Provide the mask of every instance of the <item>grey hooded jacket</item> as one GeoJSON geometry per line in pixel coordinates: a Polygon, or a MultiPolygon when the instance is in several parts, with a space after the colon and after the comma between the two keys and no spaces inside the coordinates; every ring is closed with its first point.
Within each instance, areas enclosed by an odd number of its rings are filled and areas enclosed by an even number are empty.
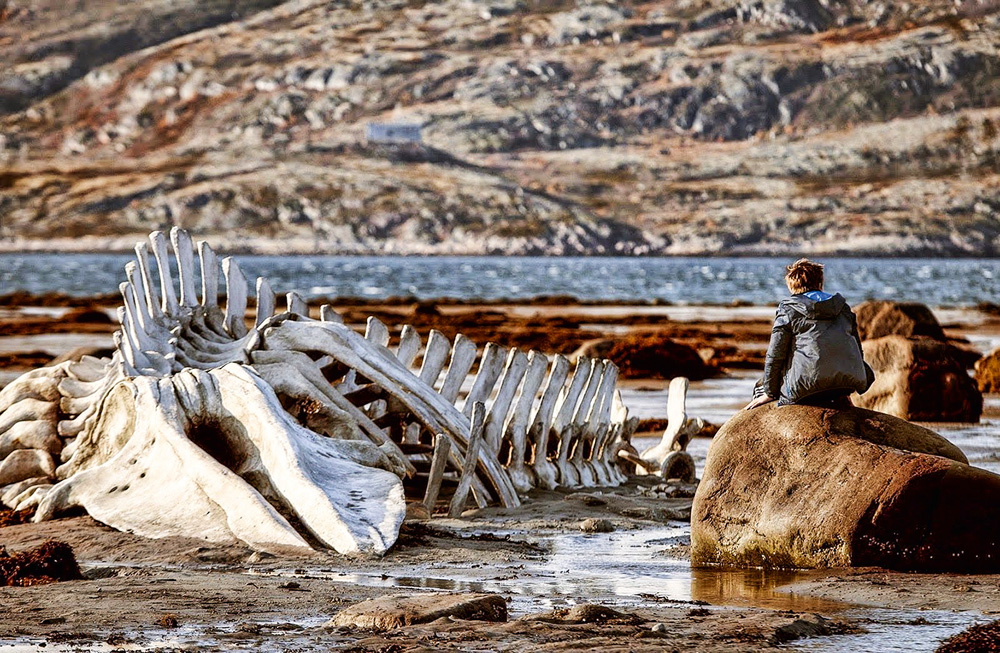
{"type": "Polygon", "coordinates": [[[839,293],[817,302],[803,293],[782,300],[779,304],[765,361],[763,389],[771,397],[779,400],[780,405],[794,403],[814,394],[842,390],[846,393],[856,391],[863,394],[871,384],[875,376],[864,361],[855,316],[844,298],[839,293]]]}

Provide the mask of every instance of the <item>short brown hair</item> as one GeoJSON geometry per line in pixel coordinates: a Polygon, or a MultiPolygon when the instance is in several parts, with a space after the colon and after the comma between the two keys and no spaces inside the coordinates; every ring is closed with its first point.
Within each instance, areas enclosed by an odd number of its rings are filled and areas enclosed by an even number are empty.
{"type": "Polygon", "coordinates": [[[785,283],[792,294],[798,294],[815,290],[822,290],[824,282],[824,266],[803,258],[786,267],[785,283]]]}

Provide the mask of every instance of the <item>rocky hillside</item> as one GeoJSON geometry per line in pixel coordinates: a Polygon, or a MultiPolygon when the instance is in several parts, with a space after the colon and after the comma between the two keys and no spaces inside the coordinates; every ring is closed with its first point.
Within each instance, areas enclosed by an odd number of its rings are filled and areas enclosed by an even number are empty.
{"type": "Polygon", "coordinates": [[[1000,1],[914,0],[902,3],[855,0],[702,0],[607,2],[556,0],[339,1],[280,0],[89,0],[85,8],[54,0],[0,0],[0,246],[5,250],[123,248],[147,231],[178,224],[228,249],[269,252],[328,252],[594,254],[761,254],[1000,255],[1000,1]],[[371,122],[420,123],[422,144],[368,144],[364,129],[371,122]]]}

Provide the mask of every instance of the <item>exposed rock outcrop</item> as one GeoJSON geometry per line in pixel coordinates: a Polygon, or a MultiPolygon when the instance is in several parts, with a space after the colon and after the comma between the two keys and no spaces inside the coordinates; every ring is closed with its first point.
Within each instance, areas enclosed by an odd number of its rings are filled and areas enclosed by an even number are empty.
{"type": "Polygon", "coordinates": [[[863,395],[855,396],[855,403],[862,407],[887,413],[908,420],[923,421],[979,422],[983,404],[981,392],[966,370],[963,352],[950,344],[924,337],[907,338],[899,335],[891,335],[876,339],[863,341],[864,358],[877,374],[874,383],[863,395]]]}
{"type": "Polygon", "coordinates": [[[856,408],[842,411],[795,405],[741,411],[722,428],[713,441],[692,510],[692,563],[698,565],[797,567],[879,566],[904,570],[972,572],[1000,572],[1000,476],[970,466],[959,449],[934,432],[887,415],[856,408]]]}
{"type": "Polygon", "coordinates": [[[671,2],[440,2],[421,5],[384,0],[363,3],[155,0],[120,3],[92,0],[83,13],[72,4],[10,2],[0,25],[0,128],[0,250],[129,248],[138,234],[180,224],[234,251],[448,254],[801,254],[859,253],[996,255],[1000,250],[1000,171],[999,7],[995,2],[831,3],[814,0],[709,0],[693,5],[671,2]],[[369,144],[364,131],[370,122],[421,123],[423,144],[369,144]]]}

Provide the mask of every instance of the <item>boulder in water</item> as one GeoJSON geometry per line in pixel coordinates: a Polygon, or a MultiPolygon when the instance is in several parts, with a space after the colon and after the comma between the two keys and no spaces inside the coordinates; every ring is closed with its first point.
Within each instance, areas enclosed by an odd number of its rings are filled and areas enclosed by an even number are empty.
{"type": "Polygon", "coordinates": [[[692,509],[692,563],[697,566],[777,567],[792,568],[875,566],[914,571],[1000,572],[1000,476],[969,466],[963,452],[933,431],[884,414],[857,408],[838,410],[799,405],[778,407],[770,405],[739,413],[722,428],[713,441],[692,509]]]}
{"type": "Polygon", "coordinates": [[[922,421],[978,422],[982,411],[982,395],[975,382],[967,373],[962,352],[952,345],[925,337],[916,338],[893,335],[863,342],[864,357],[877,375],[870,389],[854,401],[858,406],[887,413],[907,420],[922,421]]]}

